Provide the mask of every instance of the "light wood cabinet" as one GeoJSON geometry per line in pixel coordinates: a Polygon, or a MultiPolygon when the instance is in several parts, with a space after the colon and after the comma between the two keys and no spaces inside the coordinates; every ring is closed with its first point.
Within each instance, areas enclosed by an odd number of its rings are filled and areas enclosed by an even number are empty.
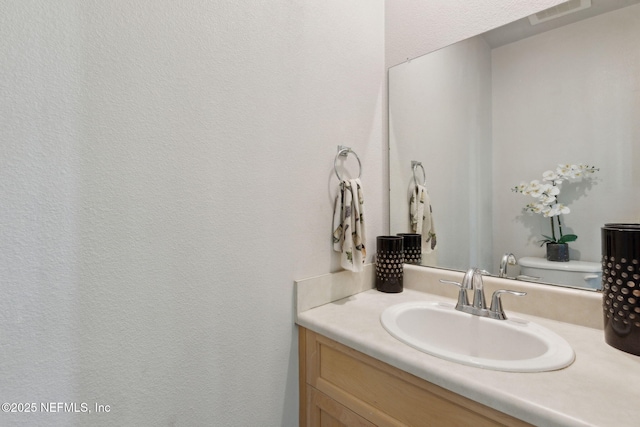
{"type": "Polygon", "coordinates": [[[300,426],[318,427],[425,426],[468,426],[472,427],[495,426],[517,427],[531,425],[522,421],[444,389],[304,328],[299,327],[300,383],[300,426]]]}

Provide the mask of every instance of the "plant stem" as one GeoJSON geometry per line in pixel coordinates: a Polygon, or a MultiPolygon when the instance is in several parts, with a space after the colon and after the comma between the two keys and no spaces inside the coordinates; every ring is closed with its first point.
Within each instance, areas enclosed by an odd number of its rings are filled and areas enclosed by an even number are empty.
{"type": "Polygon", "coordinates": [[[560,237],[561,238],[563,237],[562,226],[560,218],[560,215],[558,215],[558,225],[560,237]]]}
{"type": "Polygon", "coordinates": [[[551,215],[550,220],[551,224],[552,236],[554,242],[556,241],[555,232],[555,228],[554,217],[552,216],[551,215]]]}

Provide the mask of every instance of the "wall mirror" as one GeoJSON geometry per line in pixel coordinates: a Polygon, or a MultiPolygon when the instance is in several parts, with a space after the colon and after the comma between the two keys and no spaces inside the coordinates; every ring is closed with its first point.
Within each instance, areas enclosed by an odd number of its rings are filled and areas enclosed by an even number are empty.
{"type": "MultiPolygon", "coordinates": [[[[423,256],[423,265],[460,270],[476,266],[496,275],[504,253],[513,253],[516,259],[527,257],[545,258],[545,248],[539,245],[542,236],[550,233],[549,219],[522,210],[533,199],[510,190],[521,182],[542,179],[542,173],[564,163],[587,164],[601,169],[589,181],[563,182],[559,201],[569,206],[571,212],[563,217],[565,233],[577,234],[579,239],[570,244],[570,257],[575,261],[601,263],[601,226],[613,222],[640,222],[640,47],[640,0],[572,0],[566,4],[580,10],[570,13],[560,10],[543,12],[389,68],[390,234],[411,232],[409,218],[409,199],[415,184],[411,161],[420,162],[424,166],[424,178],[432,206],[437,240],[436,250],[423,256]],[[583,1],[591,6],[582,9],[583,1]]],[[[520,274],[519,264],[508,268],[507,276],[514,277],[520,274]]],[[[554,284],[569,284],[554,280],[540,280],[554,284]]],[[[423,173],[419,168],[417,175],[422,181],[423,173]]]]}

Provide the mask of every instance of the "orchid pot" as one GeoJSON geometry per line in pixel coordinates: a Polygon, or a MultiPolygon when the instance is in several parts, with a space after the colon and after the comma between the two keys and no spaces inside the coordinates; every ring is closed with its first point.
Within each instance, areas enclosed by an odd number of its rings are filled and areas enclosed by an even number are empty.
{"type": "Polygon", "coordinates": [[[561,262],[569,262],[569,247],[568,243],[559,243],[547,242],[546,245],[546,258],[548,261],[561,262]]]}

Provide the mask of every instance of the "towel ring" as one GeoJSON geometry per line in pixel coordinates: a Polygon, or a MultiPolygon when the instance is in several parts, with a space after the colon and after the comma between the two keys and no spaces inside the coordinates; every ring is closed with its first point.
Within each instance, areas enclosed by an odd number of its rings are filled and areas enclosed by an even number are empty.
{"type": "Polygon", "coordinates": [[[337,168],[337,161],[339,157],[347,157],[348,154],[351,153],[355,156],[358,162],[359,168],[359,173],[357,178],[360,179],[362,172],[362,165],[360,160],[357,154],[349,147],[338,145],[338,152],[335,158],[334,163],[334,170],[339,180],[344,181],[339,174],[337,168]]]}
{"type": "Polygon", "coordinates": [[[422,185],[426,186],[426,173],[424,167],[421,162],[416,161],[412,161],[411,163],[412,167],[414,181],[418,186],[418,181],[416,175],[416,170],[418,166],[422,169],[424,180],[422,185]]]}

